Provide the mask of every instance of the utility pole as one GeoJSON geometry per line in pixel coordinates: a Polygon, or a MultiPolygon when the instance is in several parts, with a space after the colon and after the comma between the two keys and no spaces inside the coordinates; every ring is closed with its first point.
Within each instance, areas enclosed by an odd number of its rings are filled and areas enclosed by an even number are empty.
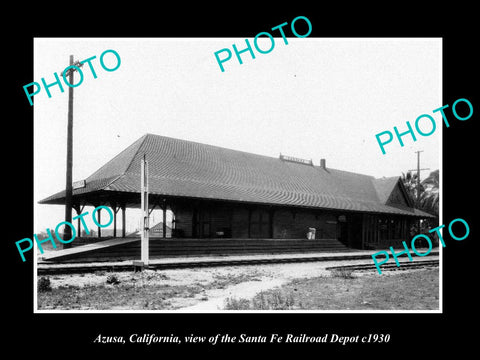
{"type": "MultiPolygon", "coordinates": [[[[425,170],[429,170],[429,168],[420,168],[420,153],[424,151],[423,150],[421,151],[416,151],[417,155],[417,170],[416,168],[417,174],[417,206],[419,205],[420,197],[420,171],[425,170]]],[[[408,171],[415,171],[415,169],[411,169],[408,171]]]]}
{"type": "MultiPolygon", "coordinates": [[[[429,170],[429,168],[420,168],[420,153],[424,151],[422,150],[420,151],[416,151],[417,155],[417,170],[416,168],[417,174],[417,189],[416,204],[418,208],[420,205],[420,171],[425,170],[429,170]]],[[[418,219],[417,225],[418,227],[417,232],[420,233],[422,226],[422,220],[418,219]]],[[[415,169],[411,169],[408,171],[415,171],[415,169]]]]}
{"type": "MultiPolygon", "coordinates": [[[[71,223],[72,219],[72,195],[73,191],[72,180],[73,154],[73,87],[69,85],[68,112],[67,135],[67,148],[66,171],[66,183],[65,206],[65,222],[71,223]]],[[[61,75],[65,77],[68,76],[70,85],[73,85],[74,81],[74,75],[75,67],[80,67],[84,65],[78,61],[74,63],[73,60],[73,55],[70,55],[70,60],[68,69],[66,73],[61,75]]],[[[70,226],[64,226],[63,241],[69,241],[72,237],[71,229],[70,226]]],[[[63,248],[71,248],[71,242],[63,244],[63,248]]]]}

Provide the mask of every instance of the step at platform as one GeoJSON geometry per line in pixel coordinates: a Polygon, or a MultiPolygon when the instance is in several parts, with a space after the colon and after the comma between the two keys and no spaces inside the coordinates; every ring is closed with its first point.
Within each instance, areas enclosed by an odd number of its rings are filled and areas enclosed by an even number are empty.
{"type": "MultiPolygon", "coordinates": [[[[149,246],[150,259],[184,256],[221,255],[258,254],[304,253],[315,252],[337,252],[354,251],[335,239],[318,239],[314,240],[298,239],[150,239],[149,246]]],[[[137,238],[115,238],[90,244],[55,251],[42,257],[41,262],[85,262],[131,260],[139,260],[141,253],[140,246],[141,239],[137,238]]]]}

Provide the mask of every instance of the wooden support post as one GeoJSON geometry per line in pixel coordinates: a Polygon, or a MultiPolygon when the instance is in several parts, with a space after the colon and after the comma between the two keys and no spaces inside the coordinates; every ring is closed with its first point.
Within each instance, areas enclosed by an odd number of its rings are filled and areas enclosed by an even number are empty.
{"type": "Polygon", "coordinates": [[[113,208],[114,218],[114,224],[113,233],[113,237],[116,238],[117,228],[117,211],[119,211],[115,208],[113,208]]]}
{"type": "Polygon", "coordinates": [[[163,234],[163,238],[166,238],[166,228],[167,230],[166,223],[166,216],[167,206],[164,198],[162,209],[163,217],[163,234]]]}
{"type": "MultiPolygon", "coordinates": [[[[80,216],[77,220],[77,232],[79,239],[81,236],[81,231],[82,231],[81,227],[81,223],[80,216]]],[[[77,211],[77,215],[79,215],[82,213],[79,211],[77,211]]]]}
{"type": "MultiPolygon", "coordinates": [[[[102,208],[98,208],[97,213],[97,220],[98,224],[101,224],[101,212],[102,208]]],[[[101,238],[101,227],[99,226],[97,226],[98,236],[98,238],[101,238]]]]}
{"type": "Polygon", "coordinates": [[[144,156],[141,162],[141,204],[142,214],[143,226],[141,234],[141,260],[145,265],[149,265],[149,221],[148,182],[148,164],[144,154],[144,156]]]}
{"type": "Polygon", "coordinates": [[[117,236],[117,214],[120,208],[117,204],[116,202],[111,202],[110,204],[113,211],[114,217],[113,221],[114,221],[113,233],[113,237],[116,238],[117,236]]]}
{"type": "Polygon", "coordinates": [[[171,205],[170,208],[170,209],[172,213],[172,217],[171,228],[172,230],[171,237],[174,237],[176,233],[175,228],[176,230],[176,223],[175,212],[174,207],[173,209],[171,205]]]}
{"type": "MultiPolygon", "coordinates": [[[[77,222],[77,237],[81,237],[81,219],[82,218],[78,217],[77,222]]],[[[85,203],[81,208],[80,205],[77,205],[73,206],[78,216],[79,215],[82,213],[82,212],[85,206],[85,203]]]]}
{"type": "Polygon", "coordinates": [[[126,236],[126,205],[124,204],[123,203],[121,207],[122,211],[122,238],[125,238],[126,236]]]}
{"type": "MultiPolygon", "coordinates": [[[[81,236],[80,217],[77,220],[77,233],[76,237],[80,237],[81,236]]],[[[77,215],[80,215],[81,213],[80,206],[78,204],[74,204],[73,206],[72,204],[72,208],[76,211],[77,215]]]]}

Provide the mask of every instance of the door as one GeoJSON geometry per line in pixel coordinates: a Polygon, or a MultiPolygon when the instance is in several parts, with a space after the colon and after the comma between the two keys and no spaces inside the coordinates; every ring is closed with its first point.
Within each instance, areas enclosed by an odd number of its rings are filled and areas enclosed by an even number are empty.
{"type": "Polygon", "coordinates": [[[195,209],[193,216],[193,237],[203,238],[207,238],[211,237],[211,222],[210,211],[203,209],[195,209]]]}
{"type": "Polygon", "coordinates": [[[270,229],[271,225],[270,212],[266,210],[260,209],[252,209],[250,213],[249,220],[249,238],[270,238],[270,229]]]}

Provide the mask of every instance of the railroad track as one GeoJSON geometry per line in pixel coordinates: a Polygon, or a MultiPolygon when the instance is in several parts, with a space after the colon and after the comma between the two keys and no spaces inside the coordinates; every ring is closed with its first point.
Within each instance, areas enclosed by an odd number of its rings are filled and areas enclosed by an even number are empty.
{"type": "MultiPolygon", "coordinates": [[[[214,260],[201,260],[179,261],[152,263],[144,268],[156,270],[186,268],[246,265],[288,263],[309,262],[362,260],[371,259],[371,255],[358,254],[360,255],[334,255],[326,257],[309,256],[277,258],[265,258],[235,259],[229,258],[214,260]]],[[[135,271],[136,267],[131,263],[110,264],[106,263],[85,263],[81,264],[39,264],[37,268],[37,275],[44,275],[65,274],[82,273],[90,273],[100,271],[114,272],[127,271],[135,271]]],[[[382,265],[382,269],[388,269],[395,268],[400,269],[425,266],[438,266],[438,260],[421,260],[423,261],[405,262],[401,262],[401,267],[397,268],[395,263],[382,265]]],[[[325,268],[328,270],[340,269],[363,270],[377,269],[373,263],[368,264],[342,265],[325,268]]]]}
{"type": "MultiPolygon", "coordinates": [[[[161,263],[152,263],[144,267],[148,269],[157,270],[202,267],[232,266],[241,265],[271,264],[280,263],[315,262],[325,260],[317,257],[293,257],[291,258],[271,258],[249,259],[231,259],[196,261],[181,261],[161,263]]],[[[58,265],[45,265],[37,267],[37,275],[84,273],[89,273],[99,271],[108,271],[112,272],[125,271],[134,271],[135,267],[133,263],[119,264],[106,264],[90,263],[92,264],[58,265]]],[[[332,256],[327,260],[344,260],[345,256],[332,256]]],[[[347,258],[353,260],[367,258],[363,255],[360,255],[347,258]]]]}
{"type": "MultiPolygon", "coordinates": [[[[403,270],[415,268],[439,266],[439,260],[421,260],[423,261],[405,262],[400,262],[401,266],[397,267],[396,263],[385,264],[381,266],[381,270],[403,270]]],[[[326,267],[326,270],[348,270],[357,271],[376,270],[376,266],[373,264],[358,264],[354,265],[342,265],[338,266],[326,267]]]]}

